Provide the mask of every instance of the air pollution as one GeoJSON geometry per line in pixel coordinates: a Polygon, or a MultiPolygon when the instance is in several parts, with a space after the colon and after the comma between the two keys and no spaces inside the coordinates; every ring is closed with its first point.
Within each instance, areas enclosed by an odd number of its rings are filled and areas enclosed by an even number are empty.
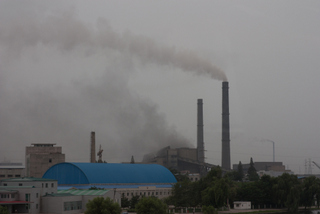
{"type": "Polygon", "coordinates": [[[89,161],[90,131],[96,131],[96,145],[101,144],[104,150],[103,159],[109,162],[129,161],[133,154],[138,162],[143,155],[169,145],[173,147],[192,146],[191,142],[166,123],[165,115],[159,113],[158,106],[151,101],[141,97],[129,88],[128,81],[134,70],[137,62],[142,66],[146,64],[153,64],[157,66],[167,66],[200,75],[223,81],[227,79],[223,71],[212,64],[209,60],[201,58],[195,52],[162,45],[149,38],[135,35],[129,32],[118,33],[110,26],[106,20],[99,19],[94,27],[78,19],[71,13],[65,13],[58,16],[52,15],[40,19],[36,18],[14,19],[0,23],[0,97],[1,101],[0,116],[0,140],[3,146],[0,152],[3,161],[23,161],[24,148],[32,143],[43,142],[52,142],[62,147],[68,161],[89,161]]]}

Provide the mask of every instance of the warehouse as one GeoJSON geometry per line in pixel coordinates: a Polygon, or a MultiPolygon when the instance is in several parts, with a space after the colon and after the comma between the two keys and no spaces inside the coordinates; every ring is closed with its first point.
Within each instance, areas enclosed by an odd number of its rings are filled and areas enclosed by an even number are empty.
{"type": "Polygon", "coordinates": [[[173,174],[166,168],[157,164],[132,164],[110,163],[70,163],[66,162],[57,164],[48,169],[42,178],[48,178],[58,180],[58,190],[75,188],[78,189],[88,189],[92,187],[107,189],[112,189],[116,195],[120,195],[129,199],[137,195],[154,196],[159,198],[163,198],[171,195],[172,185],[177,182],[173,174]]]}

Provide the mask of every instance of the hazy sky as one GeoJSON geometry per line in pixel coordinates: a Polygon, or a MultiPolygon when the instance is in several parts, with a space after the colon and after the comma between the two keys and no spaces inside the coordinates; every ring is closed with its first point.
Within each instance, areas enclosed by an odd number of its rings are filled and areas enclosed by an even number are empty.
{"type": "MultiPolygon", "coordinates": [[[[272,1],[214,1],[96,1],[25,1],[5,0],[0,3],[0,161],[24,162],[25,147],[38,142],[54,143],[62,147],[67,161],[80,162],[89,161],[90,132],[95,130],[97,149],[101,143],[103,150],[103,159],[109,162],[130,161],[132,154],[138,162],[147,153],[169,145],[196,147],[196,125],[197,99],[202,97],[204,104],[204,118],[206,161],[221,166],[221,81],[228,78],[230,90],[231,164],[248,163],[251,156],[254,161],[273,161],[272,143],[266,140],[275,141],[275,159],[297,173],[304,173],[306,159],[320,163],[320,69],[320,1],[272,1]]],[[[313,173],[320,173],[319,169],[313,166],[313,173]]]]}

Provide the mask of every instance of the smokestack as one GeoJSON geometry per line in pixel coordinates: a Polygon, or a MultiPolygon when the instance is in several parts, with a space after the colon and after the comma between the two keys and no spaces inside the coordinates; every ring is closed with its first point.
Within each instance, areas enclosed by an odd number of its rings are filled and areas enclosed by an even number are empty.
{"type": "Polygon", "coordinates": [[[230,152],[230,133],[229,114],[229,89],[228,82],[224,81],[223,83],[222,81],[222,163],[221,165],[223,169],[229,170],[231,169],[230,152]]]}
{"type": "Polygon", "coordinates": [[[91,132],[91,144],[90,159],[90,163],[94,163],[96,162],[95,157],[95,132],[91,132]]]}
{"type": "Polygon", "coordinates": [[[203,125],[203,104],[202,99],[198,99],[197,104],[197,154],[198,162],[200,163],[204,163],[204,148],[203,125]]]}

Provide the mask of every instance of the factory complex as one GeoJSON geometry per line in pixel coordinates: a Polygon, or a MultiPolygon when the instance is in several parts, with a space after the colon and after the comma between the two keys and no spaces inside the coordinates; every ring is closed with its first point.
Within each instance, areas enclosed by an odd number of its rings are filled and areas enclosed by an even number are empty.
{"type": "MultiPolygon", "coordinates": [[[[191,181],[196,181],[207,174],[214,165],[205,162],[203,111],[203,99],[197,99],[197,148],[173,148],[169,145],[158,151],[144,155],[142,163],[135,163],[133,157],[130,163],[106,163],[102,161],[102,147],[96,154],[95,132],[91,132],[90,139],[90,157],[88,163],[65,162],[65,156],[62,152],[62,147],[58,147],[53,143],[34,143],[26,147],[25,160],[25,167],[20,164],[0,164],[0,206],[6,206],[11,213],[84,213],[86,203],[96,197],[108,197],[121,205],[121,198],[130,199],[135,196],[153,196],[159,198],[164,198],[172,195],[172,187],[177,181],[170,168],[188,176],[191,181]]],[[[230,139],[228,82],[222,82],[222,147],[221,152],[222,156],[221,165],[222,171],[231,171],[230,139]]],[[[264,174],[268,174],[268,171],[277,171],[277,176],[286,171],[281,162],[262,162],[258,165],[260,170],[265,170],[264,174]]],[[[244,164],[244,172],[249,166],[244,164]]],[[[236,169],[238,165],[234,165],[232,169],[236,169]]]]}

